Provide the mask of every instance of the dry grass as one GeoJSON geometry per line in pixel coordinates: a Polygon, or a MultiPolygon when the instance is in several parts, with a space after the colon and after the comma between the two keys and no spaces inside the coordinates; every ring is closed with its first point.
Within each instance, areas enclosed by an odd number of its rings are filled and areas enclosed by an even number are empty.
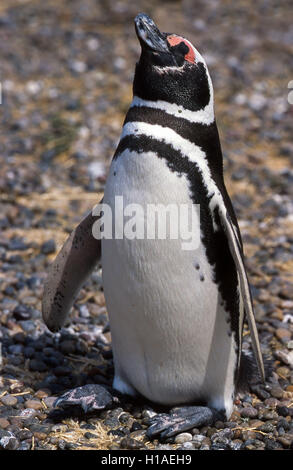
{"type": "Polygon", "coordinates": [[[57,440],[63,440],[69,443],[74,443],[78,445],[77,450],[91,450],[94,448],[98,450],[104,450],[108,449],[111,444],[115,442],[115,436],[109,435],[107,428],[100,422],[96,422],[94,430],[84,429],[80,428],[80,423],[72,419],[62,421],[68,427],[69,431],[65,432],[62,431],[58,432],[50,433],[49,437],[54,437],[59,439],[57,440]],[[84,436],[88,431],[98,436],[96,437],[92,437],[88,438],[84,436]]]}

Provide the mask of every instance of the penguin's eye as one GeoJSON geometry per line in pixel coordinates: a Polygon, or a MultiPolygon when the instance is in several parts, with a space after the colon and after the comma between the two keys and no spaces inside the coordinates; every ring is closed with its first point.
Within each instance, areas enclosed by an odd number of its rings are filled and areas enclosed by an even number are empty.
{"type": "Polygon", "coordinates": [[[167,37],[168,44],[172,47],[176,47],[176,49],[184,54],[184,59],[189,62],[191,63],[195,63],[195,53],[192,47],[189,42],[185,39],[181,37],[177,36],[172,36],[172,35],[167,37]]]}

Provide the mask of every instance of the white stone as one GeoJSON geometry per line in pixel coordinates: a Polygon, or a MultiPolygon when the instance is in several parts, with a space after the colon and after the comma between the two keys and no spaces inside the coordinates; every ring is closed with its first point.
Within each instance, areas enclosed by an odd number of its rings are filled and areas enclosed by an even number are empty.
{"type": "Polygon", "coordinates": [[[175,438],[175,443],[180,444],[186,443],[187,442],[191,442],[192,440],[192,434],[188,433],[179,433],[175,438]]]}

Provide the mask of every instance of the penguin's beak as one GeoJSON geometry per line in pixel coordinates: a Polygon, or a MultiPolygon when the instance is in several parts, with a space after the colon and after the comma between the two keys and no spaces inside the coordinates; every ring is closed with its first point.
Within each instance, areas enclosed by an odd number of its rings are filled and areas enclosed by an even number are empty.
{"type": "Polygon", "coordinates": [[[136,33],[143,49],[146,48],[152,51],[157,52],[170,53],[169,47],[166,39],[167,35],[160,32],[153,20],[145,13],[139,13],[134,20],[135,24],[136,33]]]}

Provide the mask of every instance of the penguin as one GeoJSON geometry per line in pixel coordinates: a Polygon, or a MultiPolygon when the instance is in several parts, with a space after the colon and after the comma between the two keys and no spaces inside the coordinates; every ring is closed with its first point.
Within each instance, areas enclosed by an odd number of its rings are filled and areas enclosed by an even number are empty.
{"type": "Polygon", "coordinates": [[[115,211],[115,197],[122,196],[125,205],[138,205],[146,211],[149,204],[160,204],[165,207],[174,204],[198,208],[195,212],[199,233],[198,243],[190,249],[183,249],[180,238],[153,239],[130,237],[94,238],[92,229],[98,218],[91,212],[71,234],[50,269],[44,290],[43,303],[43,318],[49,329],[56,331],[61,328],[80,288],[100,260],[102,265],[104,293],[110,322],[115,373],[112,390],[94,383],[64,393],[56,402],[57,407],[81,406],[85,412],[113,407],[124,396],[141,397],[170,409],[170,413],[158,413],[151,419],[147,434],[150,439],[158,435],[165,438],[198,426],[209,425],[218,419],[227,420],[231,416],[235,394],[244,369],[251,361],[242,351],[243,322],[246,315],[251,335],[253,349],[261,381],[265,382],[265,371],[254,316],[251,293],[244,263],[243,247],[237,219],[224,182],[222,152],[214,112],[213,86],[204,58],[188,39],[178,34],[161,32],[149,15],[140,12],[135,19],[135,30],[141,46],[141,56],[136,66],[133,85],[133,99],[124,121],[121,137],[109,170],[102,202],[115,211]]]}

